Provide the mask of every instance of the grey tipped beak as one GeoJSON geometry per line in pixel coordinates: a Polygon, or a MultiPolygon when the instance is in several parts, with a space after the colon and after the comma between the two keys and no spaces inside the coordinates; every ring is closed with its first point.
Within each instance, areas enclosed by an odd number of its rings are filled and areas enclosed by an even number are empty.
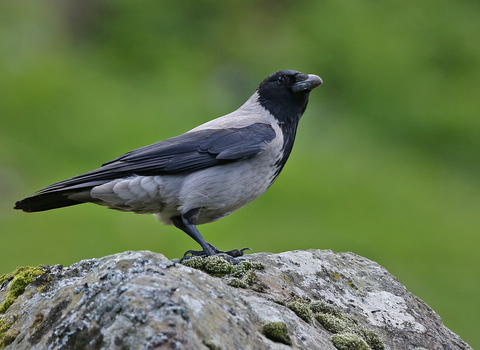
{"type": "Polygon", "coordinates": [[[323,83],[322,79],[318,76],[313,74],[309,74],[307,79],[296,83],[291,88],[293,92],[297,92],[307,90],[311,91],[312,90],[323,83]]]}

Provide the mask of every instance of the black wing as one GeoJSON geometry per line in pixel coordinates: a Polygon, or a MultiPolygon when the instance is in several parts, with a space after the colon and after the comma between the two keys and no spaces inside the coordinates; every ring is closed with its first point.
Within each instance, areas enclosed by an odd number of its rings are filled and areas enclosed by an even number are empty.
{"type": "Polygon", "coordinates": [[[98,169],[51,185],[39,191],[38,194],[54,191],[90,187],[96,186],[111,180],[136,175],[165,175],[192,172],[214,166],[236,161],[254,156],[265,149],[266,145],[274,139],[277,134],[269,124],[255,123],[242,128],[208,129],[190,132],[129,152],[124,155],[104,164],[98,169]]]}

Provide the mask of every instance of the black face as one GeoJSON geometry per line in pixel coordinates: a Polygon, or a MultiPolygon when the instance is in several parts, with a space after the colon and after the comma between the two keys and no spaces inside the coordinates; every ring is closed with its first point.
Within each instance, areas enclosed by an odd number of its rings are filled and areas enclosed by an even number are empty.
{"type": "Polygon", "coordinates": [[[258,91],[260,104],[270,112],[275,117],[282,122],[298,122],[307,105],[310,91],[317,86],[321,84],[321,80],[315,76],[310,76],[297,71],[289,70],[283,70],[272,74],[263,81],[259,86],[258,91]]]}
{"type": "Polygon", "coordinates": [[[289,70],[283,70],[272,74],[268,77],[261,83],[259,87],[259,91],[270,91],[273,93],[283,94],[284,92],[293,93],[292,88],[294,84],[308,79],[308,75],[297,71],[289,70]]]}

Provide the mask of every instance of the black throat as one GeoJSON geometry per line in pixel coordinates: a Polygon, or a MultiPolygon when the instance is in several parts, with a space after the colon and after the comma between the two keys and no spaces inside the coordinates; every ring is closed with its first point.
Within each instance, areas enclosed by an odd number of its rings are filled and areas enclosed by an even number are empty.
{"type": "Polygon", "coordinates": [[[303,91],[294,95],[290,95],[288,99],[271,99],[260,91],[258,101],[267,111],[269,111],[276,120],[282,131],[283,135],[282,157],[276,162],[277,169],[271,183],[275,181],[283,168],[292,150],[294,143],[298,125],[301,117],[305,111],[307,106],[310,91],[303,91]]]}

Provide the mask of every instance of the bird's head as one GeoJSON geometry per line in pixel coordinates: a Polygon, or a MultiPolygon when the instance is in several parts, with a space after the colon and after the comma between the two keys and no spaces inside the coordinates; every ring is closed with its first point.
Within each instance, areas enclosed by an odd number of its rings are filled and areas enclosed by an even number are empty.
{"type": "Polygon", "coordinates": [[[323,83],[322,79],[316,75],[310,74],[305,74],[297,71],[289,70],[283,70],[274,73],[267,77],[259,86],[257,90],[259,103],[266,109],[276,118],[280,121],[287,121],[284,119],[290,119],[297,122],[305,110],[307,105],[310,92],[316,87],[323,83]]]}

